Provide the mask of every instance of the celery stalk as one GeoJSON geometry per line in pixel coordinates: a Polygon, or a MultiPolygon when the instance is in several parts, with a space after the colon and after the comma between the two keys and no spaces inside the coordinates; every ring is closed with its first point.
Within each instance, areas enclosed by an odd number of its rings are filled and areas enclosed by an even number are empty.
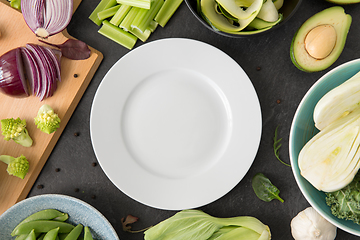
{"type": "Polygon", "coordinates": [[[142,32],[136,28],[133,28],[129,30],[129,32],[136,36],[139,39],[143,42],[145,42],[149,37],[151,33],[151,30],[149,29],[147,29],[143,32],[142,32]]]}
{"type": "Polygon", "coordinates": [[[151,5],[151,0],[117,0],[118,3],[128,5],[135,7],[143,8],[146,9],[150,9],[151,5]]]}
{"type": "Polygon", "coordinates": [[[99,26],[101,25],[102,21],[98,18],[98,14],[99,12],[114,6],[118,3],[117,2],[116,0],[101,0],[97,6],[90,15],[89,18],[92,21],[99,26]]]}
{"type": "Polygon", "coordinates": [[[133,7],[132,7],[128,13],[120,24],[120,28],[121,28],[125,31],[129,31],[131,27],[131,24],[138,13],[140,9],[141,8],[133,7]]]}
{"type": "Polygon", "coordinates": [[[131,25],[132,28],[136,28],[140,30],[142,32],[144,32],[156,15],[163,4],[164,2],[164,0],[153,0],[152,3],[151,8],[148,10],[144,9],[140,9],[140,10],[138,14],[135,18],[131,25]]]}
{"type": "Polygon", "coordinates": [[[159,24],[156,22],[156,21],[152,20],[149,25],[147,29],[148,29],[152,32],[154,32],[159,24]]]}
{"type": "Polygon", "coordinates": [[[114,16],[116,12],[117,12],[120,7],[120,5],[116,5],[112,7],[99,12],[98,13],[98,18],[99,20],[103,20],[110,17],[114,16]]]}
{"type": "Polygon", "coordinates": [[[112,18],[111,17],[110,23],[116,26],[120,26],[119,25],[128,13],[130,11],[131,7],[132,6],[122,4],[121,6],[112,18]]]}
{"type": "Polygon", "coordinates": [[[103,23],[102,27],[98,30],[98,32],[108,38],[125,47],[131,50],[135,44],[137,40],[137,37],[128,32],[125,31],[118,27],[111,24],[108,20],[104,20],[103,23]]]}
{"type": "Polygon", "coordinates": [[[161,8],[155,17],[155,19],[154,20],[159,23],[160,26],[164,27],[169,20],[180,5],[183,1],[184,0],[165,0],[165,1],[161,8]]]}

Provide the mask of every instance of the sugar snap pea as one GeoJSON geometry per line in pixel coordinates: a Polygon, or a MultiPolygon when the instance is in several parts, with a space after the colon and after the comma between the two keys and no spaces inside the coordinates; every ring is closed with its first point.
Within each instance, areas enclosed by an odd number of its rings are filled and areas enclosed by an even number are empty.
{"type": "Polygon", "coordinates": [[[52,229],[46,233],[43,239],[44,240],[56,240],[56,238],[57,238],[60,227],[58,227],[53,229],[52,229]]]}
{"type": "Polygon", "coordinates": [[[37,221],[32,221],[24,223],[18,226],[18,227],[12,234],[12,236],[14,236],[28,233],[33,229],[35,229],[35,232],[47,232],[55,228],[59,227],[59,233],[69,233],[74,227],[72,224],[64,222],[49,220],[35,220],[37,221]]]}
{"type": "Polygon", "coordinates": [[[26,240],[36,240],[36,237],[34,229],[32,229],[25,239],[26,240]]]}
{"type": "Polygon", "coordinates": [[[92,235],[88,226],[85,226],[84,231],[84,240],[93,240],[93,239],[92,235]]]}
{"type": "Polygon", "coordinates": [[[82,224],[78,224],[66,237],[64,240],[77,240],[81,233],[82,232],[83,226],[82,224]]]}
{"type": "Polygon", "coordinates": [[[45,209],[32,214],[26,218],[22,221],[16,226],[11,234],[13,236],[15,235],[13,235],[16,230],[20,225],[31,221],[40,220],[51,220],[51,219],[59,221],[64,221],[68,219],[68,215],[67,213],[63,213],[55,209],[45,209]]]}

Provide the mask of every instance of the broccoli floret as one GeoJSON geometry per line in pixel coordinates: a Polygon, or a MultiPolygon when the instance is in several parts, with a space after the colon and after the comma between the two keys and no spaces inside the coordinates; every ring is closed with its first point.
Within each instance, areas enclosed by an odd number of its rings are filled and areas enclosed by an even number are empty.
{"type": "Polygon", "coordinates": [[[27,159],[24,155],[20,155],[22,156],[16,158],[8,155],[1,155],[0,157],[0,161],[4,162],[4,163],[8,164],[7,171],[9,175],[11,175],[24,179],[24,178],[27,173],[29,169],[29,163],[27,159]]]}
{"type": "Polygon", "coordinates": [[[356,223],[360,225],[360,172],[354,178],[352,182],[344,188],[334,192],[326,193],[326,204],[331,207],[331,211],[333,215],[340,219],[351,220],[356,223]]]}
{"type": "Polygon", "coordinates": [[[35,118],[35,123],[40,130],[45,133],[50,134],[57,130],[60,126],[59,124],[61,120],[51,107],[47,104],[45,104],[39,109],[38,114],[35,118]]]}
{"type": "Polygon", "coordinates": [[[8,141],[11,139],[15,141],[16,143],[20,144],[25,147],[29,147],[32,146],[33,141],[29,135],[29,134],[26,128],[26,121],[19,118],[15,119],[14,118],[10,118],[8,119],[2,119],[1,121],[1,125],[2,135],[4,136],[4,140],[8,141]]]}

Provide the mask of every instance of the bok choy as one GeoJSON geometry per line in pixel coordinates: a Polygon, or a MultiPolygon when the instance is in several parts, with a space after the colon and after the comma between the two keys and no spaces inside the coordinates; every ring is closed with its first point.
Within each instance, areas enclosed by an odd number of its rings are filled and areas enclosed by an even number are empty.
{"type": "Polygon", "coordinates": [[[300,152],[298,158],[298,162],[301,173],[302,176],[306,179],[316,188],[325,192],[329,192],[336,191],[346,186],[352,181],[360,166],[359,158],[360,160],[360,108],[356,108],[350,113],[343,117],[336,120],[328,125],[307,142],[300,152]]]}
{"type": "Polygon", "coordinates": [[[223,240],[233,239],[260,240],[271,240],[271,235],[269,227],[254,217],[248,216],[242,216],[227,218],[219,218],[211,216],[199,210],[184,210],[177,213],[173,216],[161,222],[145,231],[145,240],[151,240],[155,239],[160,240],[170,239],[175,240],[185,240],[183,239],[192,240],[223,240]]]}

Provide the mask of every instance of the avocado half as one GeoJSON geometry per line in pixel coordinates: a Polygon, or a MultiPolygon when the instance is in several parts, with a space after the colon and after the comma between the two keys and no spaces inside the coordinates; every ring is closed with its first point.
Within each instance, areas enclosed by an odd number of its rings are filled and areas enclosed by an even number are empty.
{"type": "MultiPolygon", "coordinates": [[[[352,17],[344,12],[343,8],[339,6],[335,6],[324,10],[314,15],[307,20],[302,25],[298,30],[294,36],[291,44],[290,51],[290,56],[293,63],[297,68],[303,71],[308,72],[314,72],[321,71],[329,67],[337,60],[344,48],[348,32],[352,21],[352,17]],[[332,26],[336,33],[336,37],[335,44],[332,49],[330,53],[326,57],[319,59],[312,57],[308,52],[305,46],[305,40],[308,35],[310,31],[319,26],[325,26],[323,25],[329,26],[328,25],[332,26]]],[[[324,41],[329,38],[323,37],[324,41]]],[[[325,45],[325,43],[319,45],[325,45]]]]}
{"type": "Polygon", "coordinates": [[[325,1],[341,5],[345,5],[359,3],[360,1],[360,0],[327,0],[325,1]]]}

